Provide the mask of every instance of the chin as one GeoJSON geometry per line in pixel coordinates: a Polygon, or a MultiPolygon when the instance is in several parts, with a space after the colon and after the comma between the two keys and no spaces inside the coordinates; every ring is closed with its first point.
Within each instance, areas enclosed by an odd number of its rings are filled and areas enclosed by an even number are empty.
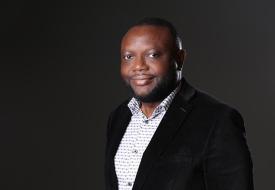
{"type": "Polygon", "coordinates": [[[138,100],[142,102],[150,103],[151,102],[159,102],[163,100],[165,98],[166,94],[164,96],[164,94],[160,92],[156,93],[157,92],[153,90],[148,93],[135,93],[134,91],[134,97],[138,100]]]}
{"type": "Polygon", "coordinates": [[[141,89],[138,90],[134,88],[132,88],[132,90],[135,96],[140,97],[145,97],[150,96],[151,92],[152,94],[153,89],[139,90],[141,89]]]}

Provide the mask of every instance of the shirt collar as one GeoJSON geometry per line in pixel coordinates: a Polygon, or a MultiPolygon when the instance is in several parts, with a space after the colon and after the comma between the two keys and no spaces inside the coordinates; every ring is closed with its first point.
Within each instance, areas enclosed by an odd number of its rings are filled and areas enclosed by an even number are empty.
{"type": "MultiPolygon", "coordinates": [[[[181,85],[181,82],[176,88],[176,89],[169,94],[155,109],[151,117],[154,117],[162,112],[166,112],[168,109],[172,101],[179,90],[181,85]]],[[[139,114],[137,113],[141,112],[140,107],[140,101],[133,97],[130,101],[129,100],[128,106],[132,114],[132,115],[139,114]]]]}

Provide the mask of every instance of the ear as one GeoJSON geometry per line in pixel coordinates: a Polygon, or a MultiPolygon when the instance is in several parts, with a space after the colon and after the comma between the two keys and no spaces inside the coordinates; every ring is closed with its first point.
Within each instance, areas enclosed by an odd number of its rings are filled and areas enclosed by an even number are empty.
{"type": "Polygon", "coordinates": [[[178,50],[178,51],[176,55],[176,61],[178,65],[178,68],[179,70],[182,69],[186,56],[186,50],[185,49],[182,49],[178,50]]]}

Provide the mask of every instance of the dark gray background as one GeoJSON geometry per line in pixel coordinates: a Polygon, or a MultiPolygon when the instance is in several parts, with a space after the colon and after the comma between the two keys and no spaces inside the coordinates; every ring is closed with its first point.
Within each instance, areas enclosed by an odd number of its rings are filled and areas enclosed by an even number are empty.
{"type": "Polygon", "coordinates": [[[188,59],[184,67],[185,76],[194,86],[207,92],[237,108],[245,118],[248,140],[253,158],[255,185],[256,189],[273,190],[275,185],[274,174],[275,169],[274,112],[275,101],[274,54],[275,46],[274,1],[258,0],[233,0],[223,1],[219,0],[153,1],[142,0],[128,1],[13,1],[1,2],[0,11],[1,24],[0,51],[0,167],[0,189],[67,190],[103,189],[103,169],[105,134],[105,126],[108,113],[126,97],[128,93],[119,77],[119,41],[129,25],[146,16],[159,16],[167,19],[174,23],[184,40],[188,53],[188,59]]]}

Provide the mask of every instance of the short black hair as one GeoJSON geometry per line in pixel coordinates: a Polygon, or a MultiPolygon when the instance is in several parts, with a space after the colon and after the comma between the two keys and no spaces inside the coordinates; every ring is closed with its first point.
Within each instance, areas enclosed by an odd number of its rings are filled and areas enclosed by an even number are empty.
{"type": "Polygon", "coordinates": [[[131,28],[137,26],[150,25],[155,26],[159,26],[168,28],[178,49],[182,49],[183,47],[182,39],[180,37],[176,29],[172,23],[162,18],[154,17],[146,17],[136,22],[133,26],[132,24],[131,28]]]}

